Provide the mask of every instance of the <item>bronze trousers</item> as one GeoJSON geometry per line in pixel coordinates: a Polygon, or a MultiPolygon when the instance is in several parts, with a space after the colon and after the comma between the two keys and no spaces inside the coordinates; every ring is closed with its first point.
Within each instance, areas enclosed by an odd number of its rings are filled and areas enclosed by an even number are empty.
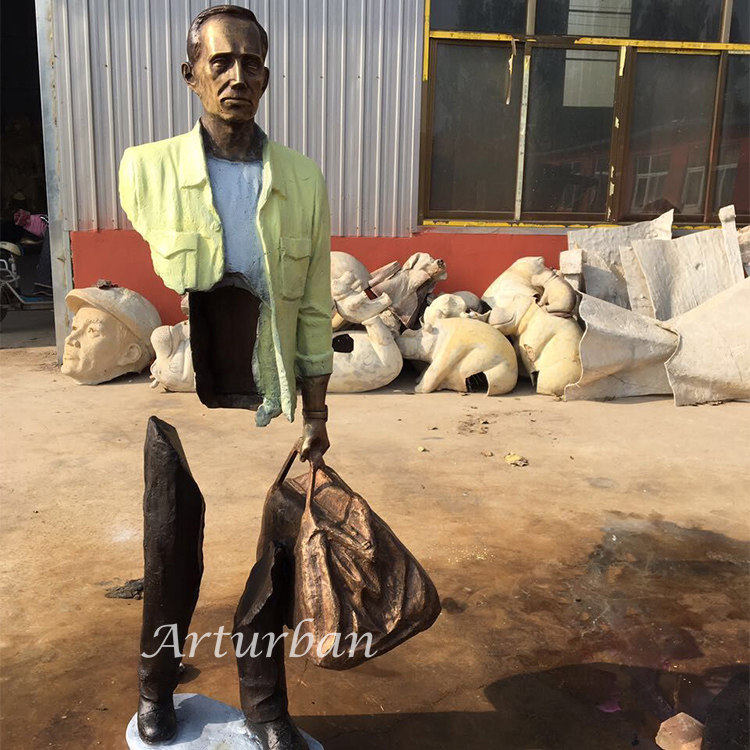
{"type": "MultiPolygon", "coordinates": [[[[144,603],[140,654],[159,652],[154,658],[140,657],[138,673],[141,694],[152,701],[170,698],[178,682],[181,657],[174,652],[171,636],[167,641],[170,647],[159,648],[164,642],[170,626],[176,626],[178,647],[181,654],[198,597],[203,569],[202,549],[205,505],[201,492],[192,476],[175,428],[153,416],[149,421],[145,446],[144,538],[144,603]]],[[[284,508],[265,506],[256,564],[252,569],[234,617],[233,646],[237,655],[241,705],[248,721],[263,723],[279,718],[288,712],[284,659],[284,639],[279,639],[285,624],[291,625],[294,584],[293,550],[303,506],[288,502],[284,508]],[[269,637],[274,638],[275,644],[269,653],[269,637]]]]}

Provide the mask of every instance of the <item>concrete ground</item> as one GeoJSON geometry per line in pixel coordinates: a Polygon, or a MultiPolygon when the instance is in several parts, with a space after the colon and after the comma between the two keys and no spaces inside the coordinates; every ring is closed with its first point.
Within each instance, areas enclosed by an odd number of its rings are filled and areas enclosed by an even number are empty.
{"type": "MultiPolygon", "coordinates": [[[[411,395],[409,377],[374,394],[330,396],[330,463],[381,514],[429,571],[443,598],[444,611],[432,629],[390,653],[350,672],[330,673],[292,658],[287,677],[293,716],[329,750],[486,750],[651,750],[659,719],[678,709],[704,716],[707,702],[748,659],[748,496],[750,411],[746,403],[676,409],[668,399],[632,399],[608,403],[564,403],[533,394],[528,387],[502,398],[454,394],[411,395]],[[528,458],[528,467],[513,467],[502,459],[510,451],[528,458]]],[[[178,427],[193,472],[207,500],[204,580],[193,628],[199,634],[231,627],[232,614],[251,567],[263,498],[300,428],[279,419],[264,430],[255,429],[247,412],[206,410],[193,394],[167,394],[150,388],[144,375],[94,387],[79,386],[59,374],[51,347],[0,351],[2,594],[2,747],[11,750],[123,748],[125,728],[137,705],[136,668],[141,601],[104,598],[107,587],[141,576],[142,445],[148,416],[154,413],[178,427]]],[[[233,657],[214,657],[215,639],[191,659],[182,689],[239,705],[233,657]]]]}
{"type": "Polygon", "coordinates": [[[10,310],[0,325],[0,349],[14,348],[55,346],[54,318],[54,314],[52,310],[43,311],[35,310],[10,310]]]}

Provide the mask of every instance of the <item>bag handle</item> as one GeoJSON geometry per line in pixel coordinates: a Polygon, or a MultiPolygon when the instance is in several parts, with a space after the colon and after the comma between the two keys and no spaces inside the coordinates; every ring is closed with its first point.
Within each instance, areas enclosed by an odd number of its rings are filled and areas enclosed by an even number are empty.
{"type": "Polygon", "coordinates": [[[296,442],[288,456],[285,460],[279,473],[274,483],[275,488],[279,486],[285,481],[286,477],[298,454],[299,453],[300,443],[296,442]]]}
{"type": "Polygon", "coordinates": [[[312,517],[312,500],[315,489],[316,472],[311,462],[310,464],[309,471],[309,478],[306,499],[304,514],[312,517]]]}
{"type": "MultiPolygon", "coordinates": [[[[274,483],[274,487],[280,486],[285,480],[291,468],[299,453],[301,445],[301,440],[296,442],[286,459],[274,483]]],[[[306,507],[305,512],[311,513],[311,505],[315,487],[315,471],[311,462],[309,472],[309,479],[306,500],[306,507]]],[[[325,465],[321,460],[321,467],[325,465]]]]}

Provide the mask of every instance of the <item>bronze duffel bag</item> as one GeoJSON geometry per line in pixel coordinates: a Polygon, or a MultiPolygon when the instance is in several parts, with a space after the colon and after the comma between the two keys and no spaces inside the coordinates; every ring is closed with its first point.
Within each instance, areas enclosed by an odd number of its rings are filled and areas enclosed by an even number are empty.
{"type": "Polygon", "coordinates": [[[269,493],[281,492],[288,496],[306,496],[306,501],[294,552],[295,564],[294,619],[301,639],[308,633],[312,636],[312,646],[307,655],[316,665],[329,669],[342,670],[357,666],[369,658],[385,653],[433,624],[441,610],[438,593],[427,573],[385,522],[370,508],[362,496],[352,490],[332,468],[323,463],[319,469],[289,480],[285,477],[298,453],[295,446],[269,493]]]}

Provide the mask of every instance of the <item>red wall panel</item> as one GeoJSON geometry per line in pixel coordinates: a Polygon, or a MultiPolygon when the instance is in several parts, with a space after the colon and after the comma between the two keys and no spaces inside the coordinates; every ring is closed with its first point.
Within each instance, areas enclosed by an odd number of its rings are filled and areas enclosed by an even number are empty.
{"type": "MultiPolygon", "coordinates": [[[[481,295],[490,283],[516,259],[527,256],[543,256],[548,265],[557,267],[560,252],[566,248],[566,237],[562,235],[531,235],[451,233],[426,231],[407,238],[360,238],[334,237],[331,249],[350,253],[372,270],[395,260],[403,262],[415,252],[425,252],[446,262],[448,279],[437,287],[439,291],[468,290],[481,295]]],[[[183,319],[177,294],[165,288],[152,269],[149,247],[134,230],[107,230],[70,233],[75,287],[91,286],[101,278],[139,292],[156,306],[165,324],[173,324],[183,319]]]]}

